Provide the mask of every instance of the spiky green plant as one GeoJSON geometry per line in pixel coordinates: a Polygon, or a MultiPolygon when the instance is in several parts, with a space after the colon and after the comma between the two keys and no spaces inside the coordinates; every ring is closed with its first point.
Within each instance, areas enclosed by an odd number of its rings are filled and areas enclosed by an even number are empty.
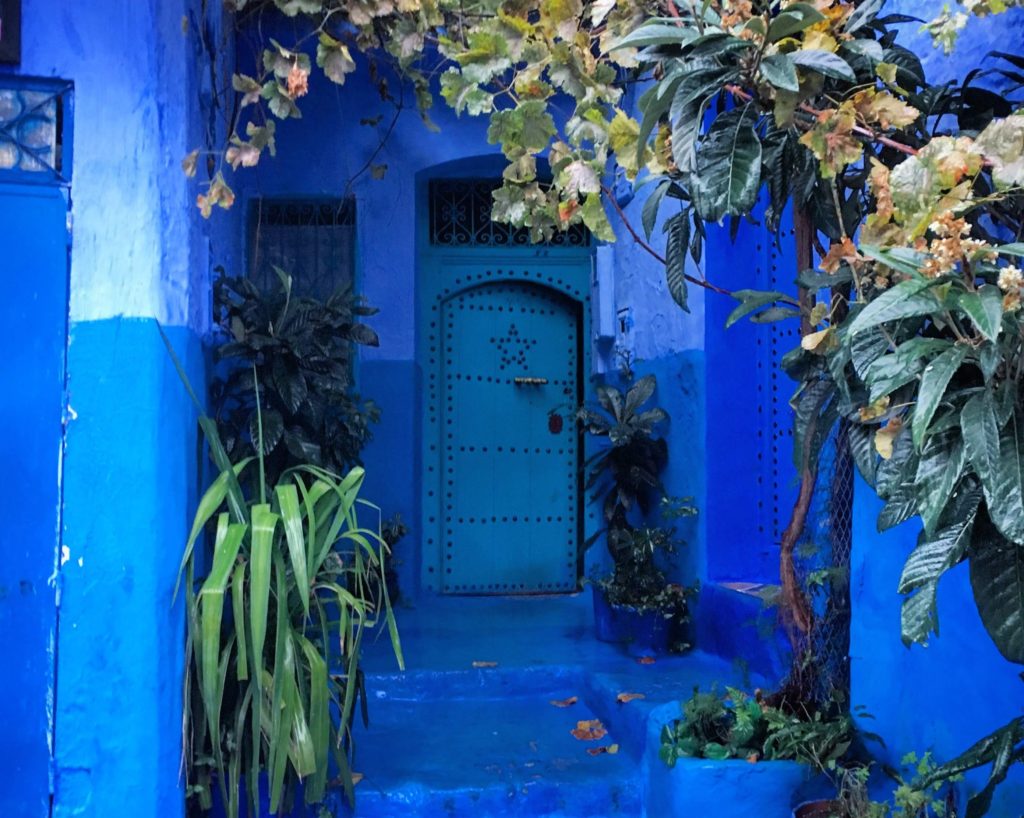
{"type": "MultiPolygon", "coordinates": [[[[258,814],[260,781],[267,782],[271,812],[282,811],[301,786],[307,804],[323,801],[332,764],[350,802],[354,800],[351,765],[353,715],[361,688],[360,647],[366,629],[385,624],[400,668],[403,664],[400,642],[385,582],[386,547],[378,525],[373,530],[359,524],[358,509],[378,509],[358,496],[365,474],[359,466],[341,478],[315,465],[287,469],[273,486],[267,486],[262,459],[247,458],[232,466],[211,418],[201,414],[200,421],[213,460],[220,471],[199,502],[181,564],[178,590],[184,589],[188,627],[183,748],[188,790],[204,809],[212,804],[213,788],[218,787],[229,818],[236,818],[246,790],[252,816],[258,814]],[[257,468],[258,496],[245,497],[239,477],[249,468],[257,468]],[[215,532],[209,561],[199,544],[211,522],[215,532]]],[[[196,398],[165,335],[165,341],[188,391],[196,398]]]]}

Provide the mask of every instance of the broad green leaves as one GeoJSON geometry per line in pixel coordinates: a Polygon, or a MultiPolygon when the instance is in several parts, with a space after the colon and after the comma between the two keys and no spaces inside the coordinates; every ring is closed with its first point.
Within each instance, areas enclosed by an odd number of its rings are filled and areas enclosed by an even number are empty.
{"type": "Polygon", "coordinates": [[[970,575],[975,601],[985,627],[1000,651],[1007,660],[1019,664],[1024,664],[1024,545],[1007,539],[992,524],[979,524],[971,546],[970,575]]]}
{"type": "Polygon", "coordinates": [[[697,153],[696,166],[692,180],[692,193],[697,210],[705,221],[718,221],[726,215],[738,215],[748,212],[755,202],[760,183],[762,145],[745,110],[719,116],[701,143],[697,153]]]}
{"type": "Polygon", "coordinates": [[[951,379],[964,360],[968,349],[958,345],[942,353],[924,368],[919,387],[917,402],[913,411],[912,430],[914,443],[919,449],[922,445],[933,417],[940,403],[944,398],[951,379]]]}

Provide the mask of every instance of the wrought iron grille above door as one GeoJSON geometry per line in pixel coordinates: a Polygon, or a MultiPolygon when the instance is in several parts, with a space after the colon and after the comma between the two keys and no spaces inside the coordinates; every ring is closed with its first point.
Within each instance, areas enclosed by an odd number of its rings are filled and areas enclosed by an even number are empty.
{"type": "MultiPolygon", "coordinates": [[[[528,229],[492,221],[493,194],[501,185],[501,181],[496,179],[447,178],[431,180],[429,187],[429,239],[431,245],[446,247],[493,247],[528,246],[532,244],[528,229]]],[[[587,247],[590,243],[590,232],[583,224],[575,224],[565,231],[557,231],[542,246],[565,247],[587,247]]]]}

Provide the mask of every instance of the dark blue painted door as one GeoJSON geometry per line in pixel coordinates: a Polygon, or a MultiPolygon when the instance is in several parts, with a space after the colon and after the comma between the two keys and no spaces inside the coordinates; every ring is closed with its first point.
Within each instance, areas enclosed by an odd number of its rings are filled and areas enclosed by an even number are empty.
{"type": "Polygon", "coordinates": [[[575,303],[552,290],[526,283],[505,282],[482,286],[457,294],[444,303],[444,503],[445,593],[498,594],[573,591],[577,585],[578,525],[578,432],[570,414],[577,402],[579,359],[579,316],[575,303]]]}
{"type": "Polygon", "coordinates": [[[0,186],[0,278],[3,288],[0,315],[0,457],[5,479],[0,490],[0,517],[3,527],[0,567],[0,654],[3,671],[0,681],[0,724],[4,725],[0,745],[5,767],[2,778],[11,785],[0,786],[0,815],[48,816],[51,787],[50,773],[56,632],[56,604],[61,498],[60,487],[68,297],[67,212],[63,191],[52,186],[0,186]]]}

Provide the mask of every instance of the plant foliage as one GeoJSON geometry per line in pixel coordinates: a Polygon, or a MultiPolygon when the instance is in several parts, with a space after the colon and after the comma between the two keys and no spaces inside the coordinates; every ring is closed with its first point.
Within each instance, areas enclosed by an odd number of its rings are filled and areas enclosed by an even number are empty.
{"type": "MultiPolygon", "coordinates": [[[[185,773],[189,792],[208,810],[216,786],[229,818],[236,818],[246,799],[250,815],[259,814],[259,787],[268,786],[271,812],[283,811],[301,786],[306,804],[323,801],[332,767],[350,800],[354,802],[351,727],[362,690],[361,643],[368,628],[386,627],[400,668],[403,664],[399,638],[385,582],[387,548],[380,532],[360,525],[359,508],[377,509],[358,497],[365,471],[357,466],[342,478],[313,464],[290,468],[270,483],[261,456],[232,463],[210,417],[199,418],[213,459],[220,471],[200,500],[182,558],[178,586],[185,596],[188,638],[183,735],[185,773]],[[258,492],[248,497],[242,489],[245,472],[256,469],[258,492]],[[204,559],[204,534],[212,525],[214,533],[210,559],[204,559]]],[[[175,363],[190,392],[183,370],[175,357],[175,363]]],[[[257,419],[256,440],[260,441],[261,424],[257,419]]]]}
{"type": "Polygon", "coordinates": [[[359,320],[378,312],[348,290],[339,291],[323,302],[311,298],[292,296],[290,276],[278,270],[281,285],[277,292],[263,293],[247,278],[221,276],[214,285],[215,315],[228,339],[215,350],[217,360],[230,362],[225,376],[214,380],[211,391],[218,427],[231,462],[237,463],[256,455],[257,421],[262,421],[263,455],[267,479],[273,484],[292,465],[311,464],[342,475],[361,463],[360,452],[372,435],[371,426],[379,420],[380,412],[372,400],[362,400],[353,387],[355,345],[378,345],[377,333],[359,320]],[[257,393],[261,412],[257,413],[257,393]]]}

